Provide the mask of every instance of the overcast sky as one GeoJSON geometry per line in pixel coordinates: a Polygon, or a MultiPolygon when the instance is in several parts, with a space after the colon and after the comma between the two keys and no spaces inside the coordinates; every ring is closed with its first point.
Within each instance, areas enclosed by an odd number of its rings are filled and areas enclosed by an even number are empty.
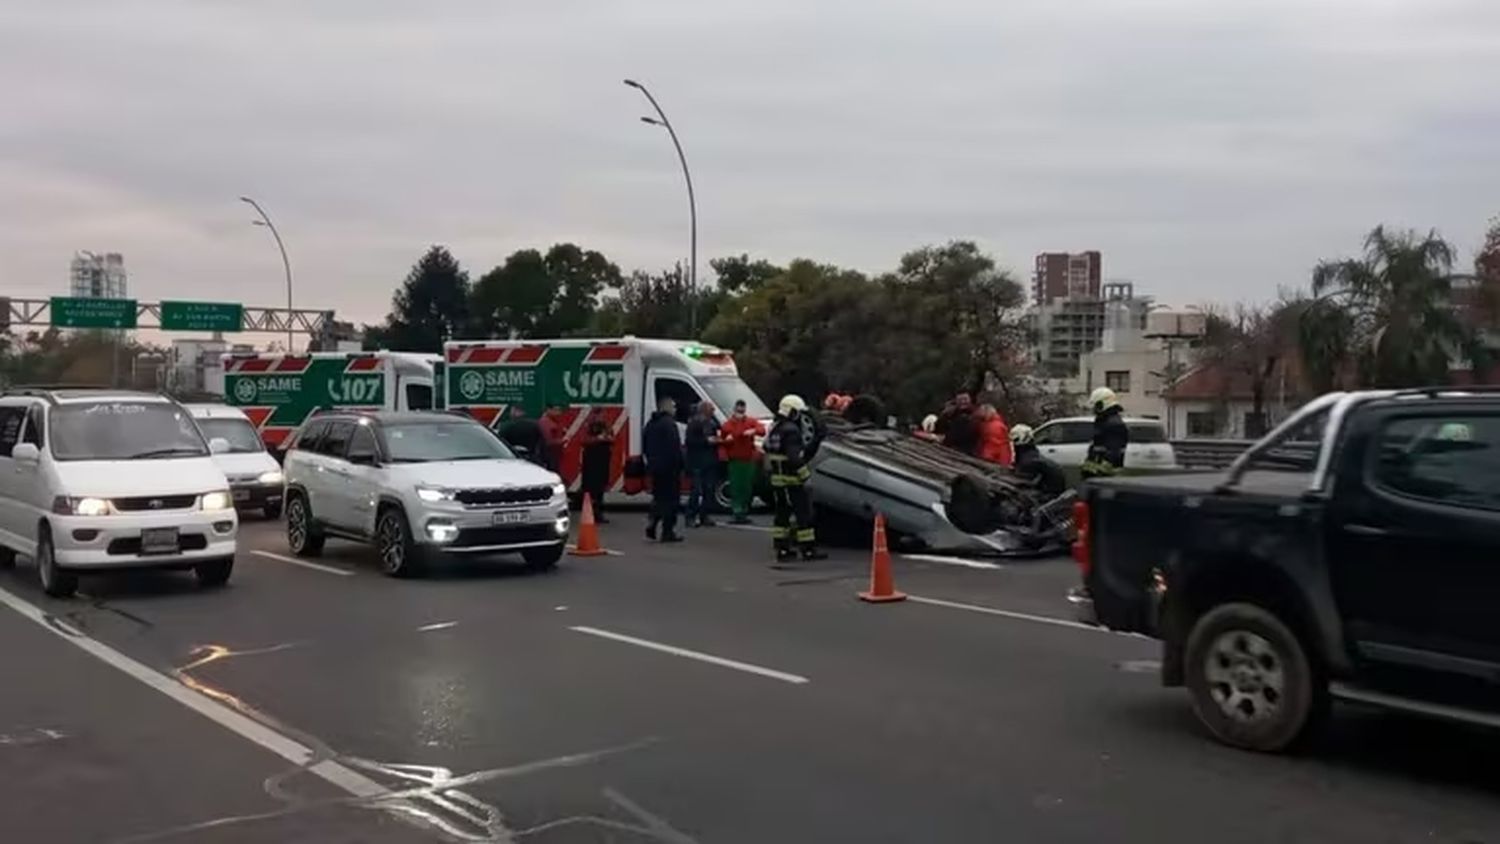
{"type": "Polygon", "coordinates": [[[275,305],[285,300],[280,263],[267,232],[251,226],[239,194],[258,197],[285,235],[297,281],[297,304],[368,322],[383,317],[393,288],[429,243],[447,244],[476,277],[515,250],[569,240],[603,251],[625,269],[663,267],[687,256],[687,200],[666,134],[636,121],[647,105],[619,81],[628,75],[649,84],[680,131],[699,190],[701,274],[709,257],[743,252],[780,262],[801,255],[878,273],[915,245],[971,237],[1022,276],[1038,251],[1102,249],[1106,273],[1170,303],[1271,298],[1278,286],[1304,283],[1315,260],[1352,252],[1375,223],[1438,228],[1468,262],[1500,200],[1500,9],[1497,0],[856,0],[547,0],[538,4],[497,0],[6,0],[0,13],[0,295],[64,294],[70,254],[79,249],[124,252],[135,297],[216,299],[275,305]]]}

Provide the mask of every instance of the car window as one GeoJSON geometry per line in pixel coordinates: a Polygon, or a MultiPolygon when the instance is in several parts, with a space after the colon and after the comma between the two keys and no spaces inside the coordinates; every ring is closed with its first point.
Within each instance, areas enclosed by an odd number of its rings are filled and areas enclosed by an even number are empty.
{"type": "Polygon", "coordinates": [[[1383,427],[1377,440],[1375,478],[1380,485],[1396,493],[1456,506],[1500,511],[1500,416],[1469,416],[1431,416],[1400,418],[1390,421],[1383,427]]]}
{"type": "Polygon", "coordinates": [[[432,385],[416,383],[407,383],[405,387],[406,405],[408,410],[429,410],[433,408],[433,390],[432,385]]]}
{"type": "Polygon", "coordinates": [[[317,420],[306,423],[297,433],[294,440],[290,445],[289,449],[315,452],[318,450],[319,442],[327,425],[326,421],[317,420]]]}
{"type": "Polygon", "coordinates": [[[484,426],[455,418],[453,422],[431,422],[384,425],[381,432],[388,459],[395,463],[509,459],[514,456],[506,445],[484,426]]]}
{"type": "Polygon", "coordinates": [[[257,432],[248,420],[233,417],[199,418],[198,423],[205,436],[210,439],[220,438],[228,441],[230,453],[253,453],[263,451],[264,447],[257,432]]]}
{"type": "Polygon", "coordinates": [[[1060,421],[1046,425],[1036,432],[1034,441],[1038,444],[1047,445],[1060,445],[1089,443],[1092,439],[1092,423],[1085,421],[1060,421]]]}
{"type": "Polygon", "coordinates": [[[66,461],[118,460],[149,460],[202,457],[209,453],[206,441],[189,413],[176,404],[159,401],[122,400],[100,400],[64,405],[53,409],[50,418],[50,448],[55,459],[66,461]]]}
{"type": "Polygon", "coordinates": [[[32,405],[26,413],[26,425],[22,437],[22,441],[36,445],[40,450],[45,444],[45,434],[44,415],[40,405],[32,405]]]}
{"type": "Polygon", "coordinates": [[[374,435],[369,425],[357,425],[349,442],[347,455],[352,461],[356,456],[374,458],[377,454],[377,448],[374,435]]]}
{"type": "Polygon", "coordinates": [[[1149,444],[1166,442],[1165,430],[1162,425],[1155,423],[1128,423],[1129,440],[1130,444],[1149,444]]]}
{"type": "Polygon", "coordinates": [[[0,456],[9,458],[15,446],[20,440],[20,435],[27,408],[16,406],[0,407],[0,456]]]}
{"type": "Polygon", "coordinates": [[[327,424],[327,429],[323,434],[316,448],[317,452],[329,456],[343,458],[355,425],[350,421],[332,421],[327,424]]]}
{"type": "Polygon", "coordinates": [[[693,409],[701,399],[695,388],[688,381],[672,376],[659,376],[655,382],[655,400],[658,405],[665,398],[673,398],[676,403],[676,418],[678,422],[686,424],[692,416],[693,409]]]}

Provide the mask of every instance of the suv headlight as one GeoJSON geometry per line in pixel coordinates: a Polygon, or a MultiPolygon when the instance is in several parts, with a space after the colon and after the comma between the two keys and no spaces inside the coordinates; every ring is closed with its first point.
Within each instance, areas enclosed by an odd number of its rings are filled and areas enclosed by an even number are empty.
{"type": "Polygon", "coordinates": [[[417,486],[416,492],[420,500],[433,503],[454,500],[455,492],[452,490],[440,487],[424,486],[417,486]]]}
{"type": "Polygon", "coordinates": [[[552,495],[554,498],[566,495],[567,488],[565,484],[561,483],[557,483],[552,486],[552,495]]]}
{"type": "Polygon", "coordinates": [[[258,482],[262,484],[270,485],[274,484],[278,485],[284,483],[284,475],[282,471],[278,470],[270,470],[261,474],[258,478],[258,482]]]}
{"type": "Polygon", "coordinates": [[[220,511],[232,509],[232,499],[228,491],[214,491],[205,494],[201,497],[200,506],[203,511],[220,511]]]}

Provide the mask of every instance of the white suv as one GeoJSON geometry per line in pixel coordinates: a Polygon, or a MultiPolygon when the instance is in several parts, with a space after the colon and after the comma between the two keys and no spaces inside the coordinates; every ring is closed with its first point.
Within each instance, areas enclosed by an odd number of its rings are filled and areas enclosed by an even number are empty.
{"type": "Polygon", "coordinates": [[[465,416],[417,412],[338,412],[319,415],[306,422],[290,442],[283,466],[286,477],[286,531],[290,551],[300,556],[317,556],[330,535],[374,544],[384,572],[394,576],[416,576],[434,556],[519,552],[530,567],[553,568],[563,553],[569,529],[566,488],[556,474],[516,457],[492,432],[465,416]]]}
{"type": "Polygon", "coordinates": [[[228,444],[216,439],[210,447],[188,411],[172,400],[155,394],[75,388],[14,390],[0,395],[0,568],[13,565],[18,554],[34,559],[45,591],[56,598],[74,594],[79,572],[135,568],[193,568],[203,586],[218,586],[230,579],[236,551],[237,518],[224,474],[213,462],[210,451],[224,451],[228,444]]]}
{"type": "MultiPolygon", "coordinates": [[[[1086,461],[1093,434],[1093,417],[1073,417],[1053,420],[1035,428],[1034,442],[1045,457],[1062,466],[1079,467],[1086,461]]],[[[1156,418],[1124,417],[1129,433],[1124,466],[1128,469],[1174,470],[1178,468],[1173,447],[1167,438],[1164,424],[1156,418]]]]}

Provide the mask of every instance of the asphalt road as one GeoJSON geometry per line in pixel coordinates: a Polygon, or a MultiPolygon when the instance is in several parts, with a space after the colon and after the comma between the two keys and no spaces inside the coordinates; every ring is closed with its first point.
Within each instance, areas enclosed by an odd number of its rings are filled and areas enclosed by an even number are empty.
{"type": "Polygon", "coordinates": [[[85,578],[82,597],[58,602],[41,595],[29,563],[0,577],[0,841],[120,841],[957,842],[1500,842],[1500,736],[1344,707],[1327,735],[1301,757],[1253,756],[1214,745],[1197,730],[1182,693],[1158,687],[1155,643],[1071,625],[1062,595],[1076,576],[1066,560],[1006,561],[1000,566],[897,556],[896,583],[915,600],[877,607],[853,599],[866,577],[868,552],[848,550],[798,571],[770,570],[767,534],[725,527],[689,531],[686,544],[658,547],[639,537],[639,517],[625,512],[602,531],[612,556],[567,559],[556,573],[534,574],[497,562],[446,566],[422,581],[383,578],[364,549],[332,541],[316,568],[287,561],[279,524],[247,522],[231,586],[200,592],[189,574],[143,574],[85,578]]]}

